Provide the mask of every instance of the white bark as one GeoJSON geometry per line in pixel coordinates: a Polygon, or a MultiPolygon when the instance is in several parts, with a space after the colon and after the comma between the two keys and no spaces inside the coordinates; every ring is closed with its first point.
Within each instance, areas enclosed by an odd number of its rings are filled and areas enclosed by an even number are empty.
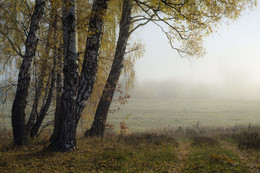
{"type": "Polygon", "coordinates": [[[77,125],[83,110],[89,97],[91,94],[94,86],[94,82],[96,77],[98,62],[100,46],[100,44],[102,37],[103,30],[104,16],[106,12],[108,5],[109,0],[94,0],[92,8],[92,14],[90,18],[88,32],[94,34],[90,34],[87,39],[85,52],[83,65],[82,66],[82,70],[80,78],[79,89],[76,104],[77,105],[76,112],[76,125],[77,125]]]}
{"type": "Polygon", "coordinates": [[[53,141],[53,145],[60,151],[64,152],[75,148],[76,144],[76,137],[75,118],[75,114],[77,91],[78,83],[79,79],[78,72],[78,60],[77,55],[78,51],[77,44],[76,11],[76,4],[77,4],[76,0],[64,0],[63,17],[63,34],[64,52],[63,57],[64,55],[64,65],[63,69],[64,77],[64,87],[61,104],[61,115],[60,113],[61,121],[60,128],[58,136],[56,140],[57,141],[53,141]]]}

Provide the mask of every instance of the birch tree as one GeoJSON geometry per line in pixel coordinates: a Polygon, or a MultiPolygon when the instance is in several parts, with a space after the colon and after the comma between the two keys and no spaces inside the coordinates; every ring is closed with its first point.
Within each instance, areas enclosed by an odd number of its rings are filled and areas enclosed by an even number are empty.
{"type": "MultiPolygon", "coordinates": [[[[51,58],[53,58],[54,51],[53,50],[56,45],[53,40],[57,39],[55,35],[59,34],[61,30],[57,26],[58,12],[60,5],[58,0],[47,3],[45,13],[45,20],[41,20],[40,26],[40,31],[37,37],[39,41],[35,55],[31,66],[32,70],[31,78],[29,89],[29,94],[27,100],[27,110],[30,109],[31,102],[32,100],[32,105],[31,112],[26,125],[26,132],[27,136],[31,133],[31,129],[35,124],[39,124],[39,117],[45,116],[50,106],[48,102],[52,99],[47,99],[47,94],[43,94],[48,91],[48,96],[53,89],[48,89],[50,81],[46,80],[47,76],[50,76],[51,71],[48,67],[52,66],[51,58]],[[44,109],[45,111],[40,111],[44,109]]],[[[31,17],[33,12],[34,2],[25,0],[10,1],[2,0],[0,3],[2,17],[1,20],[0,35],[0,39],[3,46],[1,53],[1,69],[3,66],[2,73],[8,73],[4,70],[10,70],[14,73],[17,73],[17,70],[22,62],[24,55],[25,43],[27,35],[28,35],[31,17]]],[[[11,87],[16,86],[16,82],[12,81],[15,77],[9,73],[5,77],[6,81],[1,82],[1,86],[5,86],[6,90],[9,90],[8,96],[10,96],[9,100],[14,98],[11,87]]]]}
{"type": "Polygon", "coordinates": [[[76,105],[77,103],[76,116],[76,124],[77,124],[84,109],[87,101],[92,92],[94,85],[94,83],[96,76],[101,43],[101,39],[103,31],[104,17],[105,14],[108,7],[108,4],[109,0],[95,0],[93,3],[92,10],[90,18],[88,31],[89,35],[87,39],[86,44],[84,59],[82,66],[81,76],[80,77],[79,88],[77,96],[76,105]]]}
{"type": "Polygon", "coordinates": [[[25,109],[27,105],[28,88],[29,88],[31,77],[31,64],[34,57],[38,41],[38,38],[37,33],[39,28],[39,24],[44,12],[44,9],[46,4],[46,0],[36,0],[35,5],[34,11],[32,15],[31,20],[30,29],[27,38],[26,37],[25,52],[19,73],[18,78],[16,93],[12,108],[12,122],[14,142],[14,145],[27,145],[28,143],[28,136],[26,135],[25,116],[25,109]]]}
{"type": "Polygon", "coordinates": [[[131,20],[131,13],[133,5],[131,1],[132,0],[124,0],[123,6],[122,15],[120,23],[120,28],[115,55],[111,69],[104,89],[96,112],[94,121],[92,126],[90,130],[86,132],[85,136],[103,136],[106,118],[107,118],[107,113],[109,109],[117,83],[119,79],[120,74],[123,67],[123,61],[129,35],[131,20]]]}
{"type": "Polygon", "coordinates": [[[96,75],[97,69],[97,64],[99,56],[100,45],[103,28],[103,18],[106,12],[108,5],[108,0],[96,0],[93,2],[92,9],[88,26],[88,32],[89,34],[87,39],[86,44],[84,59],[81,73],[79,78],[78,67],[76,36],[76,1],[72,0],[64,0],[63,21],[63,28],[64,36],[63,40],[64,44],[64,65],[63,69],[64,79],[63,93],[61,103],[60,117],[61,121],[60,124],[60,128],[58,132],[57,138],[52,140],[51,146],[55,148],[60,151],[65,152],[75,148],[76,144],[76,128],[80,117],[84,108],[89,97],[92,92],[96,75]]]}
{"type": "MultiPolygon", "coordinates": [[[[44,82],[45,78],[49,75],[54,76],[53,71],[57,71],[55,65],[51,65],[53,66],[53,70],[47,70],[49,65],[50,66],[51,66],[50,59],[55,59],[55,63],[56,61],[58,52],[57,51],[59,45],[60,44],[55,42],[59,39],[59,38],[61,31],[59,30],[58,23],[60,4],[54,2],[57,2],[55,1],[51,1],[50,6],[51,8],[50,13],[48,17],[49,21],[48,25],[47,34],[44,43],[44,48],[42,54],[39,61],[37,62],[37,66],[39,66],[39,75],[37,75],[37,80],[35,88],[35,94],[33,100],[32,108],[30,114],[26,127],[27,135],[30,135],[30,137],[35,137],[36,133],[34,132],[36,131],[35,124],[41,125],[41,123],[39,123],[38,114],[41,114],[40,118],[41,117],[45,117],[50,106],[50,102],[52,97],[48,99],[46,99],[46,103],[42,96],[44,92],[44,82]],[[40,113],[38,113],[38,108],[41,102],[43,103],[41,108],[40,109],[40,113]],[[31,131],[34,125],[34,129],[33,132],[31,132],[31,131]],[[41,111],[44,109],[46,111],[41,111]]],[[[51,81],[50,87],[49,91],[53,92],[54,88],[54,84],[53,86],[51,81]]],[[[51,95],[53,94],[48,92],[48,95],[53,96],[51,95]]],[[[53,81],[53,77],[49,77],[52,79],[53,81]]]]}
{"type": "Polygon", "coordinates": [[[78,60],[77,56],[78,50],[77,39],[76,16],[76,12],[77,4],[75,0],[64,0],[63,3],[64,4],[63,9],[63,41],[64,47],[63,45],[64,50],[63,55],[64,63],[63,67],[64,81],[63,91],[61,103],[61,110],[60,114],[61,118],[61,122],[58,136],[54,144],[55,144],[58,150],[63,151],[67,151],[75,148],[76,144],[76,134],[74,130],[75,128],[75,114],[76,102],[75,102],[77,94],[77,88],[79,79],[78,70],[78,60]]]}

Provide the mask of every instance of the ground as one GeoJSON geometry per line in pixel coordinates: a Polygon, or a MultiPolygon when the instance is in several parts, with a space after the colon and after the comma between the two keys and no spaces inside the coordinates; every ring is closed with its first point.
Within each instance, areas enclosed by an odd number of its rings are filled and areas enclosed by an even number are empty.
{"type": "MultiPolygon", "coordinates": [[[[252,138],[251,132],[246,129],[242,131],[233,133],[234,129],[230,130],[222,129],[223,134],[211,129],[216,132],[210,136],[201,129],[176,129],[175,131],[171,130],[164,132],[120,134],[121,135],[108,134],[104,139],[96,138],[78,138],[78,148],[72,151],[65,153],[59,153],[48,150],[48,136],[44,136],[31,142],[31,145],[26,147],[12,147],[10,138],[1,142],[0,159],[0,172],[95,172],[190,172],[242,172],[260,172],[260,152],[259,148],[252,148],[250,143],[242,143],[246,138],[252,138]],[[169,134],[174,133],[174,135],[169,134]]],[[[254,139],[253,143],[260,141],[259,136],[254,139]]]]}

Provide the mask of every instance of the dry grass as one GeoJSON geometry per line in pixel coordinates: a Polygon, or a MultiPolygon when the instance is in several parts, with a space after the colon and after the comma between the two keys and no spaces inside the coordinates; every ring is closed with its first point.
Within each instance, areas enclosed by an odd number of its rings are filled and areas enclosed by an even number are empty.
{"type": "Polygon", "coordinates": [[[193,139],[192,145],[197,146],[214,146],[219,145],[219,143],[215,138],[204,136],[195,136],[193,139]]]}
{"type": "MultiPolygon", "coordinates": [[[[257,170],[258,166],[252,169],[250,165],[256,165],[259,160],[260,150],[242,150],[238,148],[237,134],[246,134],[241,131],[248,131],[248,127],[232,128],[214,128],[194,126],[195,127],[184,128],[157,130],[151,130],[145,133],[133,133],[127,134],[127,132],[119,135],[110,132],[102,141],[100,138],[78,138],[78,148],[73,151],[65,153],[59,153],[47,150],[49,136],[47,132],[40,138],[32,141],[30,146],[26,147],[13,147],[11,144],[12,140],[7,134],[5,142],[1,140],[0,149],[0,172],[96,172],[100,171],[105,172],[216,172],[220,171],[233,172],[250,172],[250,170],[257,170]],[[222,146],[224,140],[225,147],[222,146]]],[[[253,129],[257,131],[258,127],[253,129]]]]}

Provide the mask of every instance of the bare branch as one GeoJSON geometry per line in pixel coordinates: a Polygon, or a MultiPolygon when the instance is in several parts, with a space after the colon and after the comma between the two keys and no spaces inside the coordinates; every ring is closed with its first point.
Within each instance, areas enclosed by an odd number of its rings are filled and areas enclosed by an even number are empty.
{"type": "Polygon", "coordinates": [[[155,15],[153,15],[148,19],[147,20],[147,21],[143,23],[138,24],[138,25],[129,32],[129,36],[130,35],[136,30],[140,27],[145,25],[151,21],[152,21],[152,20],[155,15]]]}
{"type": "Polygon", "coordinates": [[[24,56],[23,57],[22,52],[20,48],[16,43],[12,42],[12,41],[8,36],[5,32],[4,34],[0,29],[0,34],[2,34],[8,41],[13,49],[19,56],[23,58],[24,56]]]}
{"type": "Polygon", "coordinates": [[[39,133],[38,132],[37,137],[41,136],[40,135],[46,127],[51,126],[55,125],[54,124],[54,120],[47,122],[41,129],[39,133]]]}
{"type": "Polygon", "coordinates": [[[134,51],[136,51],[140,48],[138,46],[124,53],[126,54],[130,53],[134,51]]]}
{"type": "Polygon", "coordinates": [[[162,26],[157,23],[153,21],[153,23],[157,25],[162,31],[166,36],[169,41],[169,43],[172,49],[176,50],[181,57],[185,57],[181,54],[184,53],[185,53],[185,51],[179,48],[173,46],[172,40],[169,35],[163,28],[162,26]]]}

